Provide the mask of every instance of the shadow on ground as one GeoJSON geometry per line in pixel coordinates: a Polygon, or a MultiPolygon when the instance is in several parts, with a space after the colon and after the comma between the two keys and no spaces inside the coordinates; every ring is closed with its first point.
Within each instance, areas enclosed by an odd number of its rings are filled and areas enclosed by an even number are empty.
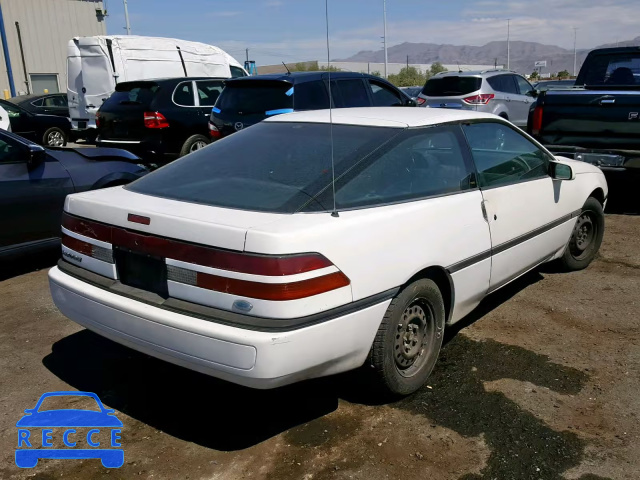
{"type": "MultiPolygon", "coordinates": [[[[128,349],[85,330],[67,337],[54,344],[51,353],[42,361],[48,369],[75,388],[97,393],[105,404],[172,436],[218,450],[229,451],[247,448],[284,431],[292,444],[317,444],[317,431],[324,431],[324,416],[338,408],[339,399],[372,405],[370,394],[350,374],[311,381],[275,390],[265,391],[247,389],[169,364],[128,349]]],[[[564,471],[580,464],[586,443],[570,431],[557,432],[499,392],[485,392],[484,382],[506,378],[524,381],[564,394],[578,394],[588,378],[584,372],[551,362],[547,357],[525,349],[492,341],[475,341],[457,333],[529,285],[543,278],[538,272],[532,272],[485,300],[476,312],[450,331],[439,362],[428,382],[431,387],[389,406],[427,417],[433,424],[451,429],[463,436],[474,437],[482,435],[491,452],[487,464],[480,475],[464,476],[464,480],[506,478],[554,480],[561,478],[564,471]]],[[[591,475],[581,478],[593,480],[599,478],[591,475]]],[[[354,421],[354,429],[359,428],[360,421],[354,421]]]]}

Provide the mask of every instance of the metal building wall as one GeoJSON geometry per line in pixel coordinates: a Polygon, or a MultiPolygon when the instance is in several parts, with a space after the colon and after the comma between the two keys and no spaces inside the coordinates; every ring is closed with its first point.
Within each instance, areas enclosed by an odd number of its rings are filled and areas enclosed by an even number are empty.
{"type": "MultiPolygon", "coordinates": [[[[102,0],[0,0],[16,92],[26,92],[25,78],[15,22],[19,22],[24,51],[27,73],[58,74],[58,84],[61,92],[66,92],[66,65],[67,45],[70,39],[76,36],[106,35],[106,19],[95,12],[104,8],[102,0]]],[[[4,55],[0,47],[0,98],[4,89],[10,89],[4,55]]]]}

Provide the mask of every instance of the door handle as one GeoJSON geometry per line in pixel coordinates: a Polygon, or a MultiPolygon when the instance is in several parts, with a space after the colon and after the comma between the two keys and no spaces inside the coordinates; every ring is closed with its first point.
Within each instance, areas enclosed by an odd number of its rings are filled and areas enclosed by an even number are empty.
{"type": "Polygon", "coordinates": [[[600,103],[601,105],[606,104],[614,104],[615,102],[615,98],[608,98],[600,100],[600,103]]]}

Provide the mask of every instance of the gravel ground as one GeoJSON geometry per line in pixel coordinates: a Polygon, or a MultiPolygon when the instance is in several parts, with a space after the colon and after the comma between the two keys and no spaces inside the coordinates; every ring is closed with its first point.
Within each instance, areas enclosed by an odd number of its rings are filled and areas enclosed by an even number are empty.
{"type": "Polygon", "coordinates": [[[448,332],[448,341],[426,388],[396,403],[375,404],[350,374],[269,391],[248,390],[138,354],[78,327],[59,313],[50,300],[45,269],[32,271],[53,264],[57,255],[38,256],[1,268],[0,294],[0,478],[52,478],[327,479],[582,479],[638,479],[640,472],[640,216],[608,215],[604,244],[599,258],[585,271],[562,275],[549,268],[535,270],[487,299],[478,310],[448,332]],[[120,470],[105,470],[98,460],[41,460],[36,469],[20,470],[13,464],[17,435],[15,424],[25,408],[32,408],[42,393],[57,390],[95,391],[124,423],[122,438],[126,463],[120,470]]]}

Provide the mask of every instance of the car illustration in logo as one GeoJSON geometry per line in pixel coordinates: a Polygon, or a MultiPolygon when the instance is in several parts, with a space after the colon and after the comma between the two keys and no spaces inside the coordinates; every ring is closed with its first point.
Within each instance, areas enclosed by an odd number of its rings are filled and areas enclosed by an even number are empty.
{"type": "Polygon", "coordinates": [[[25,415],[15,424],[18,428],[18,447],[15,452],[15,463],[20,468],[34,468],[40,459],[100,459],[105,468],[120,468],[124,462],[124,452],[119,442],[122,423],[115,415],[115,410],[105,408],[98,396],[92,392],[62,391],[46,393],[42,395],[33,409],[25,409],[25,415]],[[94,400],[97,406],[95,410],[70,408],[47,410],[42,407],[43,401],[52,397],[71,397],[69,401],[88,400],[93,405],[90,399],[94,400]],[[54,442],[63,444],[65,448],[54,448],[54,442]],[[86,439],[87,448],[80,448],[79,444],[84,444],[86,439]],[[106,436],[108,442],[103,441],[106,436]]]}

